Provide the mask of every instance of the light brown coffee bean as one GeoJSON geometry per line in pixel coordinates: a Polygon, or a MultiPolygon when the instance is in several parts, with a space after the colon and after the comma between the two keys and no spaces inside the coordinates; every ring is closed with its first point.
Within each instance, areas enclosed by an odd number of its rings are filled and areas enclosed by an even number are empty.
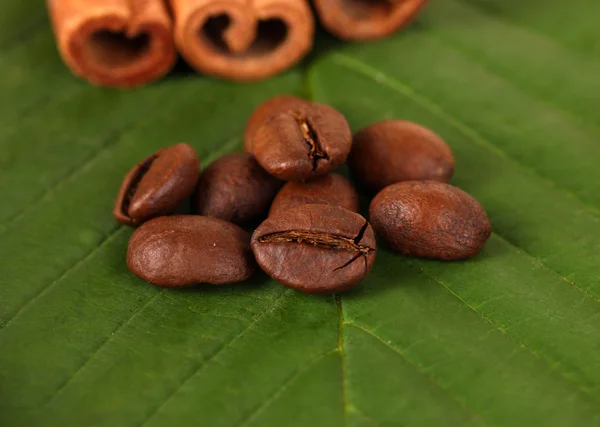
{"type": "Polygon", "coordinates": [[[198,158],[194,150],[190,145],[182,143],[161,150],[134,166],[126,175],[121,186],[113,211],[114,218],[125,225],[136,226],[154,217],[171,213],[187,198],[192,194],[198,180],[200,166],[198,158]]]}
{"type": "Polygon", "coordinates": [[[127,254],[127,265],[134,274],[150,283],[165,287],[185,287],[199,283],[222,284],[239,282],[248,278],[254,273],[255,265],[249,242],[250,236],[241,228],[231,223],[215,218],[190,215],[176,215],[156,218],[145,223],[134,232],[129,242],[127,254]]]}
{"type": "Polygon", "coordinates": [[[251,143],[253,134],[266,118],[274,114],[278,114],[284,111],[297,108],[299,106],[309,104],[310,102],[298,97],[291,95],[280,95],[269,99],[258,106],[254,111],[248,121],[246,127],[244,134],[244,150],[251,153],[251,143]]]}
{"type": "Polygon", "coordinates": [[[352,149],[348,162],[352,177],[360,184],[369,190],[376,192],[387,186],[400,181],[417,180],[434,180],[448,183],[453,175],[455,162],[452,151],[443,139],[430,130],[412,122],[397,120],[386,120],[371,125],[360,131],[354,136],[352,149]]]}
{"type": "Polygon", "coordinates": [[[256,159],[267,172],[281,180],[290,181],[303,181],[326,175],[344,162],[350,152],[352,142],[350,129],[343,115],[331,107],[321,104],[312,103],[305,105],[300,105],[291,110],[284,111],[279,114],[270,116],[257,128],[252,137],[251,150],[256,159]]]}
{"type": "Polygon", "coordinates": [[[377,194],[370,204],[369,219],[378,236],[384,240],[392,249],[408,255],[443,260],[455,260],[469,258],[480,252],[491,233],[491,225],[483,208],[473,197],[452,185],[435,181],[404,181],[387,187],[377,194]]]}

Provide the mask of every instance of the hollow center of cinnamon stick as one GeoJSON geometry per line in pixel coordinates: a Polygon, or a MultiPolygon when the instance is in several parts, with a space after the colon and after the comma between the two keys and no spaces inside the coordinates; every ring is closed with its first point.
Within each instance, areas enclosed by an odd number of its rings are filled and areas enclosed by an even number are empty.
{"type": "Polygon", "coordinates": [[[256,36],[247,49],[242,52],[236,52],[228,43],[224,36],[224,34],[232,24],[231,20],[227,14],[221,14],[208,19],[200,31],[200,37],[217,52],[224,55],[239,57],[258,57],[275,49],[278,45],[284,41],[287,36],[287,26],[281,19],[273,18],[259,21],[256,36]]]}
{"type": "Polygon", "coordinates": [[[403,0],[340,0],[340,3],[343,9],[348,15],[357,20],[386,18],[390,14],[397,5],[403,2],[403,0]]]}
{"type": "Polygon", "coordinates": [[[149,52],[150,48],[150,37],[145,34],[130,38],[119,32],[114,32],[106,30],[101,30],[92,34],[84,43],[84,51],[91,62],[102,65],[108,68],[119,68],[129,66],[137,62],[149,52]]]}

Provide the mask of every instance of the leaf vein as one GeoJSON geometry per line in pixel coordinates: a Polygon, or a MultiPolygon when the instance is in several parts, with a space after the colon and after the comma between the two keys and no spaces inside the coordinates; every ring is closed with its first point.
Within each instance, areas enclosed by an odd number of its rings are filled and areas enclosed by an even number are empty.
{"type": "Polygon", "coordinates": [[[343,328],[345,324],[341,297],[337,293],[334,298],[336,305],[338,317],[338,336],[337,351],[339,352],[341,360],[342,388],[342,396],[344,407],[344,425],[349,426],[349,421],[348,417],[351,405],[348,396],[348,386],[347,363],[344,343],[343,328]]]}
{"type": "Polygon", "coordinates": [[[207,359],[202,361],[195,367],[191,371],[188,375],[181,380],[177,387],[175,387],[171,393],[163,399],[163,401],[153,409],[139,425],[141,427],[146,426],[160,411],[164,406],[170,402],[185,385],[220,354],[243,336],[261,319],[286,295],[285,291],[281,291],[278,296],[269,303],[264,308],[253,321],[252,321],[234,337],[228,341],[225,342],[217,349],[207,359]]]}
{"type": "Polygon", "coordinates": [[[387,342],[372,331],[364,327],[354,323],[348,322],[344,324],[351,326],[368,334],[397,354],[410,365],[420,374],[426,378],[434,385],[445,392],[448,396],[463,408],[472,414],[472,416],[480,421],[486,426],[490,427],[483,417],[472,408],[467,405],[464,401],[450,392],[450,390],[437,380],[430,374],[422,369],[423,368],[411,360],[399,349],[387,342]]]}
{"type": "Polygon", "coordinates": [[[78,369],[71,374],[49,399],[44,406],[48,406],[62,393],[78,374],[84,370],[85,368],[106,345],[114,339],[117,333],[129,324],[136,317],[153,301],[159,296],[163,294],[164,288],[162,288],[150,298],[131,315],[128,319],[121,323],[103,340],[78,369]]]}
{"type": "Polygon", "coordinates": [[[576,115],[577,113],[558,102],[550,100],[535,93],[534,91],[528,90],[521,84],[497,71],[495,66],[489,62],[483,60],[481,56],[463,47],[458,43],[448,39],[437,32],[433,32],[427,35],[427,36],[435,39],[465,59],[480,67],[494,77],[499,79],[520,93],[550,109],[560,112],[568,120],[576,123],[578,127],[587,129],[587,131],[596,133],[598,128],[593,124],[587,123],[576,115]]]}
{"type": "Polygon", "coordinates": [[[541,174],[536,170],[508,154],[505,150],[483,138],[476,130],[456,117],[448,113],[440,106],[428,98],[418,93],[415,89],[384,73],[358,59],[349,56],[341,53],[334,53],[331,57],[334,62],[341,66],[371,79],[377,84],[384,86],[412,100],[449,124],[477,144],[491,151],[495,154],[511,161],[523,169],[534,175],[552,187],[561,191],[566,195],[574,199],[583,205],[590,214],[600,218],[600,208],[589,204],[580,198],[577,194],[566,188],[559,186],[557,182],[541,174]]]}
{"type": "MultiPolygon", "coordinates": [[[[51,90],[44,92],[36,91],[32,100],[22,107],[13,112],[16,116],[11,119],[12,127],[0,137],[0,143],[7,145],[12,143],[12,137],[19,134],[21,128],[29,126],[35,126],[35,120],[39,117],[33,115],[36,110],[41,110],[46,107],[56,104],[72,96],[86,87],[70,84],[65,88],[65,83],[57,86],[62,90],[57,94],[51,90]]],[[[56,90],[57,85],[56,83],[52,89],[56,90]]],[[[52,77],[53,73],[47,77],[52,77]]]]}
{"type": "Polygon", "coordinates": [[[499,331],[511,339],[516,344],[520,347],[526,350],[538,359],[544,362],[548,365],[549,371],[559,374],[563,378],[576,387],[576,389],[597,405],[600,401],[595,397],[581,384],[577,382],[558,369],[556,362],[549,360],[541,354],[535,349],[525,344],[509,333],[509,331],[478,310],[466,301],[459,295],[451,289],[451,287],[442,280],[428,272],[423,268],[419,268],[423,273],[441,286],[451,295],[459,300],[463,304],[479,316],[478,317],[495,327],[499,331]]]}
{"type": "Polygon", "coordinates": [[[26,205],[11,217],[4,223],[0,232],[0,236],[5,235],[12,225],[26,215],[30,211],[46,199],[59,187],[73,179],[82,171],[89,166],[113,145],[120,140],[120,136],[133,127],[133,122],[130,123],[111,133],[104,140],[99,149],[94,151],[78,165],[70,170],[33,200],[34,201],[26,205]]]}
{"type": "Polygon", "coordinates": [[[562,47],[576,55],[582,55],[582,52],[571,48],[563,41],[553,36],[546,31],[542,31],[513,18],[499,12],[495,7],[488,3],[484,4],[480,2],[471,1],[464,2],[467,4],[494,19],[496,19],[518,28],[522,28],[533,34],[538,34],[551,41],[557,45],[562,47]]]}
{"type": "MultiPolygon", "coordinates": [[[[541,175],[536,171],[521,163],[496,146],[488,142],[479,135],[477,131],[462,122],[446,112],[440,107],[432,101],[417,93],[410,87],[368,65],[361,61],[343,54],[336,53],[332,55],[333,60],[340,65],[348,69],[371,79],[376,83],[387,87],[411,99],[416,103],[422,106],[448,123],[475,142],[495,153],[513,162],[541,179],[546,183],[563,192],[583,205],[592,216],[596,217],[600,214],[600,210],[586,203],[569,190],[559,187],[557,183],[541,175]]],[[[560,277],[568,283],[569,283],[558,271],[554,270],[549,267],[537,257],[513,243],[503,238],[508,243],[512,246],[526,253],[537,261],[547,269],[560,277]]],[[[600,300],[582,288],[574,284],[570,284],[599,303],[600,300]]]]}
{"type": "Polygon", "coordinates": [[[366,421],[371,425],[377,427],[379,427],[380,424],[372,418],[354,406],[351,407],[351,412],[358,415],[359,416],[366,421]]]}
{"type": "Polygon", "coordinates": [[[47,286],[41,288],[38,293],[18,308],[12,317],[5,322],[4,325],[0,325],[0,331],[8,326],[25,310],[42,296],[48,292],[64,278],[79,266],[91,258],[105,245],[118,235],[118,232],[125,228],[119,224],[107,235],[103,238],[101,242],[90,251],[81,259],[73,264],[65,270],[53,281],[47,286]]]}
{"type": "Polygon", "coordinates": [[[539,258],[535,256],[523,248],[512,242],[497,232],[493,232],[493,236],[494,235],[507,244],[520,251],[537,261],[548,271],[554,274],[561,280],[574,287],[593,300],[598,303],[600,303],[600,299],[589,293],[586,289],[582,288],[573,282],[570,282],[567,278],[562,276],[559,272],[551,268],[546,264],[539,258]]]}
{"type": "Polygon", "coordinates": [[[334,349],[326,352],[310,360],[305,364],[299,367],[278,386],[267,398],[252,411],[250,412],[248,416],[241,420],[240,423],[236,424],[236,427],[245,427],[266,409],[276,401],[290,385],[309,370],[313,366],[326,357],[338,351],[334,349]]]}

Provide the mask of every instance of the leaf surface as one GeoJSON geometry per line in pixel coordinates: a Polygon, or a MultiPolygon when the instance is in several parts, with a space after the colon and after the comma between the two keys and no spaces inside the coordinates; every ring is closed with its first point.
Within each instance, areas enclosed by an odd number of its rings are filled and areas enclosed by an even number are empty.
{"type": "Polygon", "coordinates": [[[565,2],[474,0],[435,0],[409,29],[381,42],[342,45],[320,35],[321,53],[302,66],[262,83],[243,85],[178,74],[148,88],[123,92],[94,88],[70,76],[58,58],[42,7],[9,0],[0,5],[0,157],[0,358],[0,424],[4,426],[120,426],[319,427],[414,426],[563,427],[600,425],[600,136],[600,69],[597,19],[598,3],[590,0],[565,2]],[[495,229],[483,252],[470,261],[450,263],[409,259],[380,248],[373,271],[355,291],[339,296],[306,296],[282,287],[261,274],[241,285],[176,291],[151,287],[127,271],[124,256],[131,230],[115,223],[110,212],[122,176],[133,164],[163,146],[186,140],[197,149],[204,167],[222,154],[241,149],[241,137],[246,119],[258,103],[278,93],[294,93],[333,105],[345,114],[354,130],[387,117],[413,120],[433,129],[449,142],[458,160],[453,182],[482,201],[495,229]]]}

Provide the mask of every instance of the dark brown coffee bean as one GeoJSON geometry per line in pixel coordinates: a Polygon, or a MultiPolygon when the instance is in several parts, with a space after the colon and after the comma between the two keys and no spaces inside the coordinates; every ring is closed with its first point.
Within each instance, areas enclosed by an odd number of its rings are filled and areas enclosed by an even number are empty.
{"type": "Polygon", "coordinates": [[[377,191],[396,182],[412,180],[434,180],[444,182],[449,182],[453,174],[455,161],[451,150],[444,140],[431,131],[417,124],[405,121],[395,120],[389,120],[376,123],[365,128],[354,136],[352,150],[348,162],[352,176],[359,183],[371,191],[377,191]]]}
{"type": "Polygon", "coordinates": [[[254,273],[255,265],[249,242],[250,235],[236,225],[216,218],[188,215],[175,215],[156,218],[145,223],[134,232],[129,242],[127,254],[127,264],[131,272],[146,281],[164,287],[184,287],[199,283],[223,284],[239,282],[248,278],[254,273]]]}
{"type": "Polygon", "coordinates": [[[252,236],[252,248],[258,263],[266,273],[282,284],[305,293],[333,293],[348,290],[357,284],[370,270],[375,259],[376,245],[373,230],[367,221],[361,216],[338,206],[322,205],[304,205],[287,210],[281,214],[270,217],[259,226],[252,236]]]}
{"type": "Polygon", "coordinates": [[[247,123],[244,135],[244,150],[251,153],[251,142],[253,134],[266,118],[274,114],[277,114],[290,109],[293,109],[301,105],[308,105],[310,102],[292,95],[280,95],[272,98],[259,105],[253,113],[247,123]]]}
{"type": "Polygon", "coordinates": [[[327,204],[336,206],[340,206],[348,210],[355,212],[359,212],[359,197],[352,185],[343,176],[336,173],[329,174],[307,182],[289,182],[285,184],[274,199],[269,212],[269,216],[275,215],[289,208],[309,204],[327,204]]]}
{"type": "Polygon", "coordinates": [[[256,161],[250,153],[232,153],[215,161],[206,168],[200,176],[194,202],[196,210],[199,214],[218,218],[240,224],[255,220],[266,213],[282,182],[268,174],[256,161]]]}
{"type": "Polygon", "coordinates": [[[125,177],[122,184],[113,210],[113,214],[117,221],[127,225],[136,226],[154,217],[171,213],[194,191],[199,175],[199,160],[194,150],[190,145],[182,143],[160,150],[132,168],[125,177]]]}
{"type": "Polygon", "coordinates": [[[451,185],[435,181],[406,181],[388,186],[375,196],[370,206],[370,221],[377,234],[394,250],[413,256],[445,260],[455,260],[469,258],[475,255],[480,251],[491,234],[491,225],[483,208],[472,196],[451,185]]]}
{"type": "Polygon", "coordinates": [[[295,108],[267,118],[255,131],[252,138],[252,153],[263,168],[272,175],[282,180],[291,181],[302,181],[325,175],[343,163],[349,154],[352,142],[350,129],[343,115],[334,109],[326,105],[313,103],[304,106],[300,105],[295,108]]]}

